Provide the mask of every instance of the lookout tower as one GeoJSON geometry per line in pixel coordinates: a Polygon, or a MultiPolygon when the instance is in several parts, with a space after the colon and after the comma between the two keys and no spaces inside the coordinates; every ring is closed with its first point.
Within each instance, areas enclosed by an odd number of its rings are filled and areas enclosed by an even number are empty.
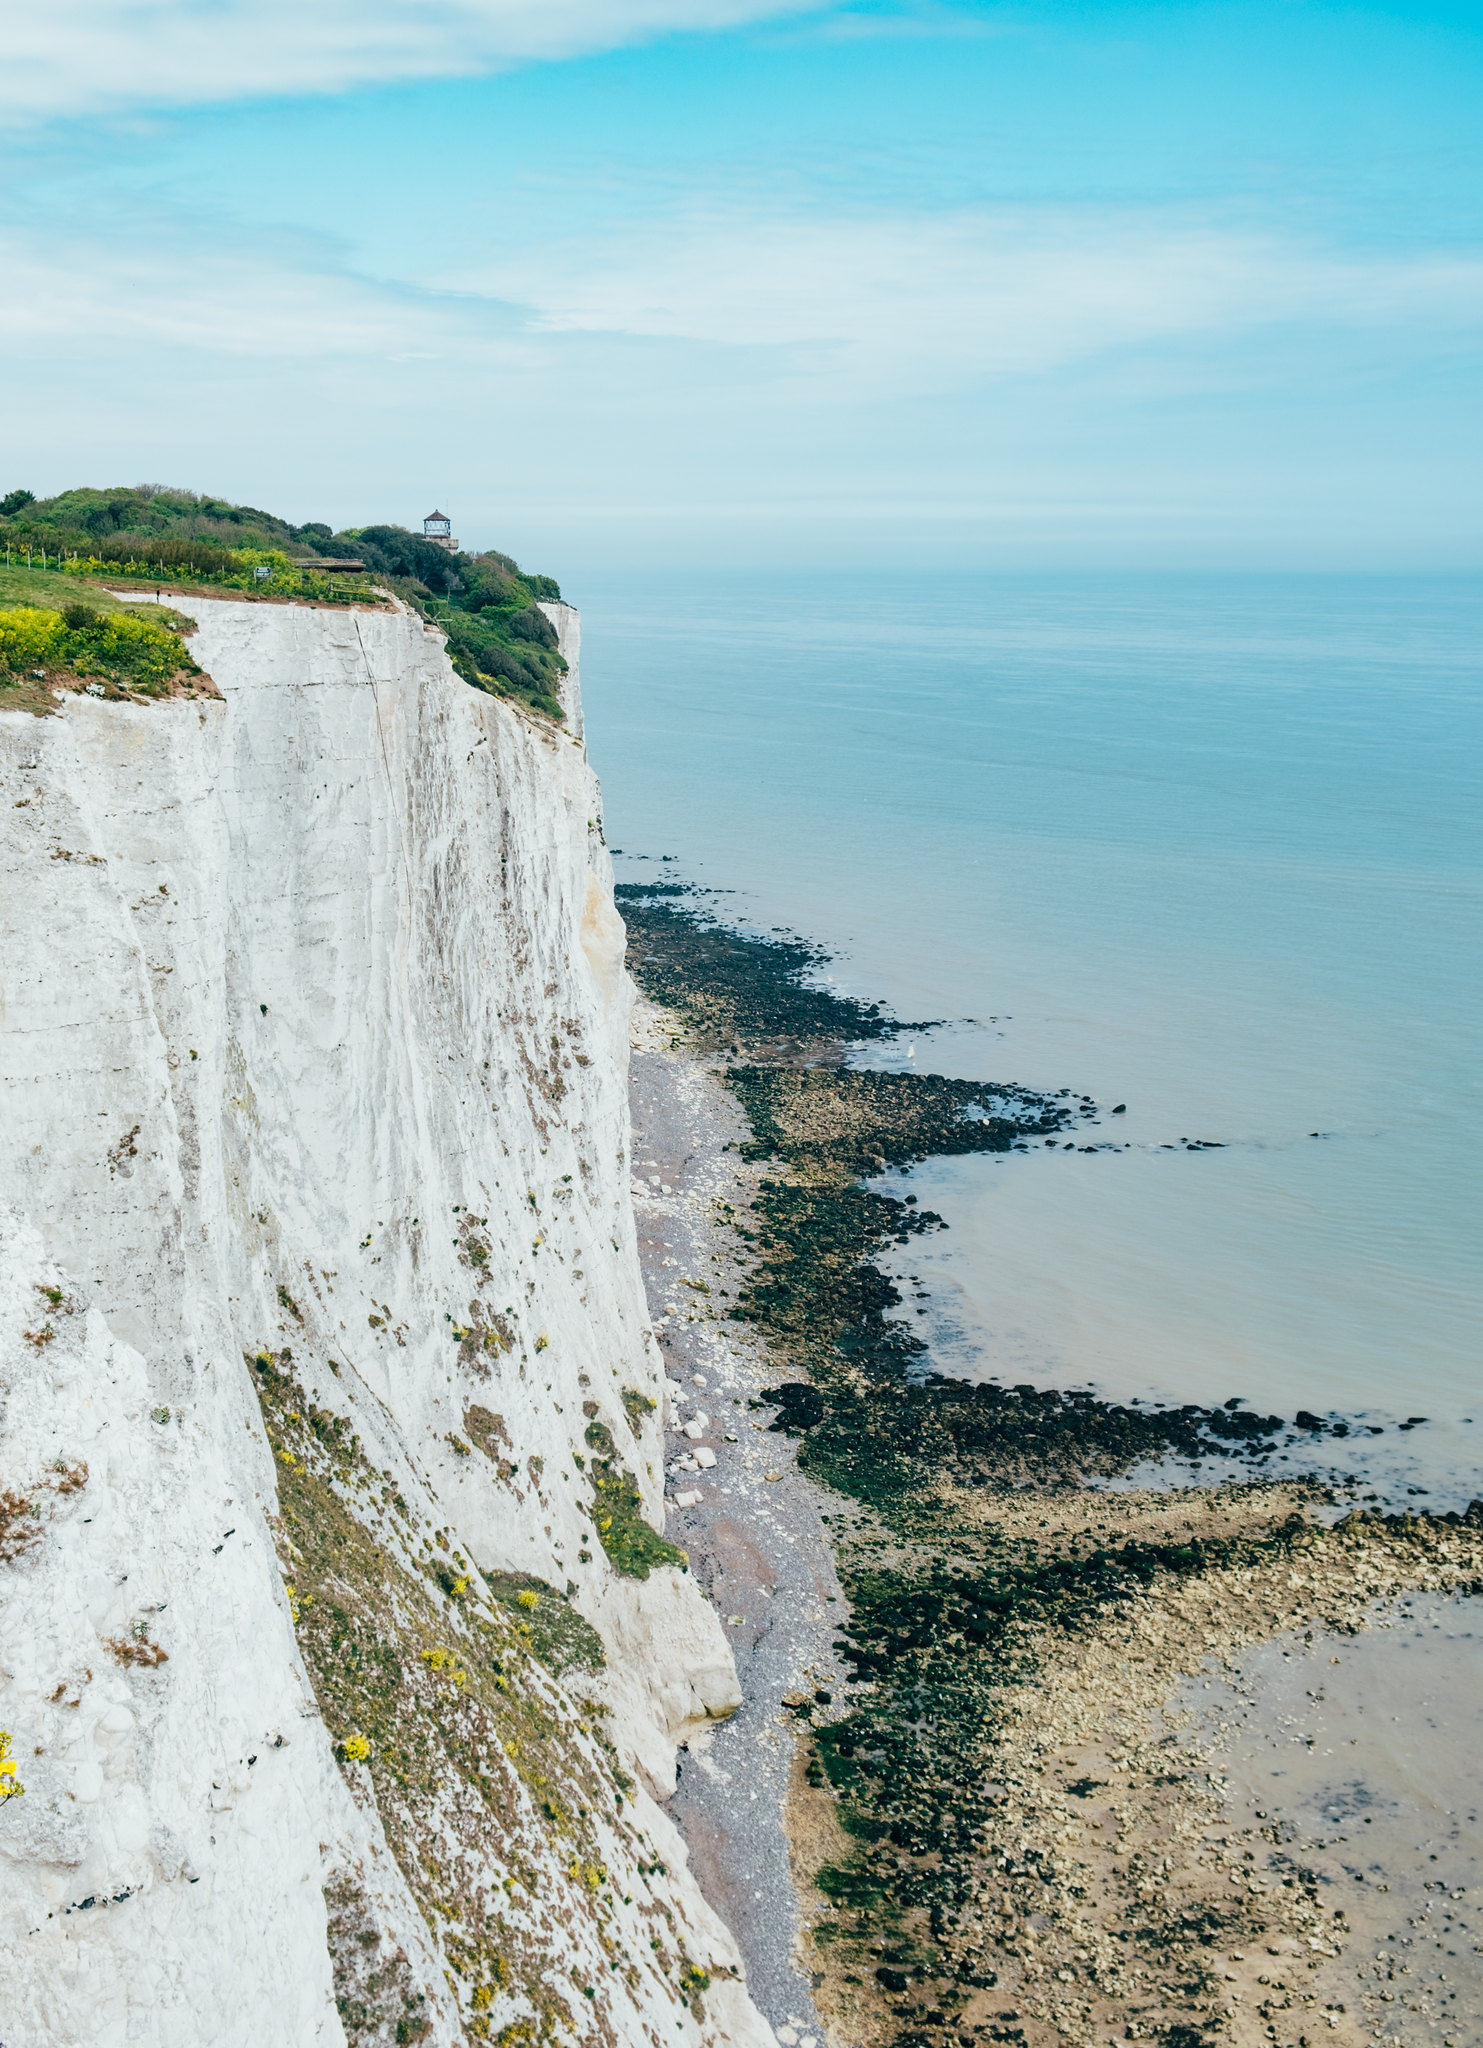
{"type": "Polygon", "coordinates": [[[440,547],[450,552],[458,552],[459,542],[451,536],[451,518],[440,511],[435,510],[424,518],[424,536],[440,547]]]}

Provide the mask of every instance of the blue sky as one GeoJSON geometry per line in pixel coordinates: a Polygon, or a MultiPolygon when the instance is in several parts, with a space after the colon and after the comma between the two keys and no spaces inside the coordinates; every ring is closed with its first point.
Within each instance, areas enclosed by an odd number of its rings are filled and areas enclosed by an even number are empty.
{"type": "Polygon", "coordinates": [[[413,520],[439,500],[466,544],[495,544],[562,573],[654,566],[1475,568],[1479,564],[1483,258],[1483,14],[1463,6],[954,4],[954,0],[802,7],[761,0],[276,0],[58,0],[14,32],[0,164],[8,289],[0,298],[7,404],[0,488],[152,479],[212,490],[304,518],[413,520]]]}

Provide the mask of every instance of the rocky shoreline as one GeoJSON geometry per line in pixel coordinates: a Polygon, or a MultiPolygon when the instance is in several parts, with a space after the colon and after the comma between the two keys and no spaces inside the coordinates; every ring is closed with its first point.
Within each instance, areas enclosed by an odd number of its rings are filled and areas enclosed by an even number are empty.
{"type": "Polygon", "coordinates": [[[801,1936],[785,1818],[795,1754],[793,1720],[782,1699],[828,1686],[838,1674],[832,1644],[841,1595],[820,1511],[822,1492],[800,1475],[790,1447],[759,1425],[753,1404],[770,1376],[752,1330],[727,1320],[731,1300],[744,1282],[743,1245],[730,1224],[757,1169],[737,1165],[743,1123],[708,1060],[676,1046],[669,1015],[642,1002],[636,1008],[631,1080],[634,1120],[634,1202],[640,1257],[670,1386],[667,1405],[668,1532],[687,1552],[691,1575],[713,1602],[734,1652],[744,1704],[683,1752],[671,1812],[684,1831],[701,1886],[745,1950],[751,1994],[775,2025],[806,2040],[823,2038],[807,1969],[796,1960],[801,1936]]]}
{"type": "Polygon", "coordinates": [[[620,891],[639,985],[668,1007],[646,1012],[651,1069],[636,1106],[640,1172],[667,1117],[671,1161],[642,1182],[690,1211],[683,1257],[662,1228],[648,1246],[650,1292],[675,1305],[662,1334],[678,1388],[706,1427],[669,1441],[672,1521],[737,1640],[750,1719],[685,1770],[679,1813],[714,1901],[733,1922],[764,2010],[798,2034],[821,2016],[833,2048],[1163,2041],[1167,2046],[1369,2039],[1378,2013],[1348,1908],[1288,1851],[1280,1817],[1232,1827],[1211,1737],[1176,1700],[1256,1644],[1353,1636],[1407,1588],[1466,1595],[1483,1586],[1483,1505],[1454,1517],[1347,1515],[1319,1484],[1247,1483],[1110,1493],[1096,1484],[1151,1458],[1265,1453],[1287,1423],[1245,1410],[1124,1406],[1073,1391],[969,1386],[935,1373],[880,1259],[942,1222],[880,1185],[889,1170],[945,1150],[1012,1150],[1033,1134],[1072,1131],[1096,1109],[1083,1097],[847,1069],[844,1045],[896,1028],[880,1012],[812,985],[813,949],[730,931],[674,887],[620,891]],[[796,1906],[778,1892],[777,1815],[786,1825],[796,1906]],[[807,1591],[772,1577],[779,1549],[806,1561],[807,1591]],[[792,1983],[778,1956],[797,1922],[792,1983]],[[762,1861],[768,1881],[748,1887],[740,1873],[762,1861]]]}

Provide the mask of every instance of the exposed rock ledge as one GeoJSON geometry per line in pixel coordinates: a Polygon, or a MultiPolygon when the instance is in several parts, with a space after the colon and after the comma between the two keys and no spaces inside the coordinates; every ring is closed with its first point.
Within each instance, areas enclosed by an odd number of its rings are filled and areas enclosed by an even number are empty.
{"type": "Polygon", "coordinates": [[[689,1876],[679,1835],[651,1797],[672,1787],[675,1741],[739,1701],[730,1654],[711,1608],[673,1564],[621,1577],[594,1534],[593,1456],[631,1475],[662,1525],[661,1370],[642,1293],[628,1190],[627,983],[594,782],[580,743],[457,681],[437,635],[402,610],[348,612],[200,599],[194,651],[223,700],[130,707],[71,697],[55,717],[0,714],[4,890],[0,948],[0,1713],[26,1794],[0,1802],[0,1908],[6,2048],[496,2040],[770,2044],[741,1982],[736,1949],[689,1876]],[[602,1636],[605,1670],[535,1656],[525,1612],[579,1642],[602,1636]]]}

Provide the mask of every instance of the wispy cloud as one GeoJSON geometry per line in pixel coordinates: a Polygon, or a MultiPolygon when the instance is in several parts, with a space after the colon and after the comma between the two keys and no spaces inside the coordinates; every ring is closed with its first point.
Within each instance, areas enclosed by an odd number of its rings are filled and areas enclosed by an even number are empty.
{"type": "Polygon", "coordinates": [[[472,74],[518,63],[609,50],[671,32],[712,31],[808,11],[800,0],[310,0],[216,0],[49,0],[46,5],[6,10],[3,116],[13,122],[90,112],[345,90],[361,85],[472,74]]]}
{"type": "Polygon", "coordinates": [[[318,267],[306,247],[302,263],[260,249],[227,251],[202,236],[191,238],[138,226],[130,236],[111,239],[11,232],[0,236],[0,261],[8,286],[0,301],[0,342],[18,354],[127,349],[138,344],[211,356],[275,358],[386,355],[427,345],[427,303],[411,304],[397,291],[318,267]]]}
{"type": "Polygon", "coordinates": [[[888,0],[888,4],[845,6],[805,25],[800,33],[819,40],[837,42],[933,40],[978,41],[1024,37],[1031,27],[1025,17],[1011,14],[989,16],[978,6],[946,4],[941,0],[888,0]]]}
{"type": "Polygon", "coordinates": [[[1483,319],[1483,255],[1337,254],[1279,236],[1235,230],[1159,210],[983,208],[850,218],[768,216],[745,210],[709,212],[542,245],[439,280],[448,288],[519,302],[547,331],[621,334],[788,352],[793,363],[858,387],[938,389],[1046,371],[1114,349],[1275,325],[1476,324],[1483,319]]]}
{"type": "Polygon", "coordinates": [[[1345,254],[1159,212],[983,208],[854,218],[717,210],[538,244],[434,278],[368,279],[343,266],[326,243],[308,236],[222,237],[136,216],[122,233],[70,237],[56,230],[0,233],[0,343],[18,354],[144,344],[198,356],[276,360],[502,361],[532,369],[558,344],[585,338],[691,357],[694,382],[718,393],[737,381],[811,386],[814,405],[990,387],[997,381],[1043,375],[1112,354],[1152,375],[1165,343],[1238,340],[1261,328],[1345,329],[1399,326],[1454,334],[1483,326],[1483,254],[1345,254]]]}

